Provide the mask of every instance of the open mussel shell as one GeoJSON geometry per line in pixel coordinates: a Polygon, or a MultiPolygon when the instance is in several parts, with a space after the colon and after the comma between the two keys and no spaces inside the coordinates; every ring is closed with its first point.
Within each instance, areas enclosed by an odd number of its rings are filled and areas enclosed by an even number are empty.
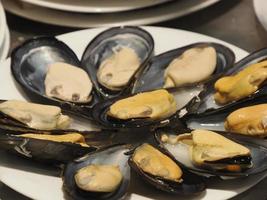
{"type": "Polygon", "coordinates": [[[227,47],[223,45],[217,43],[207,42],[202,42],[200,43],[196,43],[179,48],[166,52],[152,58],[149,64],[145,67],[144,71],[140,74],[134,84],[132,91],[133,93],[146,91],[150,90],[163,88],[165,82],[164,77],[164,73],[169,64],[175,59],[177,58],[187,50],[192,48],[199,47],[204,47],[209,46],[215,48],[217,55],[217,61],[216,68],[211,77],[204,81],[198,84],[210,81],[215,78],[233,65],[235,61],[235,56],[233,52],[227,47]]]}
{"type": "MultiPolygon", "coordinates": [[[[79,133],[83,135],[86,143],[89,147],[83,146],[79,144],[67,142],[57,142],[46,139],[41,139],[22,137],[18,136],[21,134],[24,134],[24,132],[19,132],[15,135],[9,134],[1,130],[0,139],[0,149],[5,150],[9,152],[23,157],[29,159],[48,164],[55,164],[55,165],[69,162],[78,157],[80,157],[90,152],[96,151],[98,149],[103,148],[112,144],[111,140],[114,136],[114,134],[109,132],[95,131],[76,132],[75,133],[79,133]]],[[[65,134],[74,132],[60,132],[52,131],[50,134],[65,134]]],[[[50,133],[46,132],[45,135],[50,133]]],[[[41,134],[39,131],[37,134],[41,134]]],[[[27,133],[32,133],[31,131],[27,133]]]]}
{"type": "Polygon", "coordinates": [[[245,177],[263,172],[267,170],[267,149],[263,142],[258,139],[253,138],[245,136],[238,135],[227,132],[215,131],[218,133],[229,139],[246,147],[250,150],[253,166],[245,170],[239,172],[223,171],[219,171],[202,168],[195,166],[190,159],[189,148],[187,148],[183,145],[175,144],[170,144],[162,142],[161,137],[164,134],[169,136],[174,135],[174,136],[185,133],[189,133],[193,130],[187,129],[174,131],[173,129],[165,128],[167,129],[160,129],[155,132],[155,137],[161,149],[167,153],[171,157],[174,159],[182,166],[193,172],[198,173],[205,175],[212,176],[239,177],[245,177]]]}
{"type": "Polygon", "coordinates": [[[102,32],[98,35],[89,43],[84,52],[82,58],[81,63],[85,71],[87,71],[95,87],[97,92],[104,98],[109,98],[121,95],[131,91],[131,85],[134,81],[139,73],[149,61],[153,53],[154,49],[154,41],[152,37],[148,32],[141,28],[138,27],[124,26],[122,27],[114,27],[102,32]],[[109,89],[101,85],[98,80],[97,76],[97,72],[102,62],[109,57],[114,54],[114,51],[119,49],[123,47],[127,47],[133,49],[138,56],[140,60],[140,65],[138,69],[131,78],[127,84],[122,89],[118,91],[109,89]]]}
{"type": "MultiPolygon", "coordinates": [[[[172,124],[176,124],[176,126],[179,126],[180,122],[179,117],[179,108],[177,108],[177,112],[175,113],[169,117],[161,119],[156,119],[140,118],[125,120],[117,119],[108,115],[109,110],[111,105],[115,103],[117,101],[131,96],[133,95],[126,95],[128,96],[123,96],[110,99],[103,101],[102,102],[95,105],[92,112],[93,120],[94,118],[95,122],[104,127],[114,129],[121,129],[142,128],[146,128],[155,129],[155,128],[164,126],[172,124]]],[[[184,123],[180,125],[184,126],[184,123]]]]}
{"type": "Polygon", "coordinates": [[[13,51],[11,55],[11,68],[13,76],[17,82],[21,87],[26,94],[36,102],[50,104],[55,105],[60,107],[64,110],[70,112],[77,115],[78,114],[88,118],[90,118],[90,108],[94,105],[97,100],[97,96],[94,93],[94,91],[91,92],[92,100],[88,103],[77,103],[60,100],[56,98],[51,98],[46,96],[45,91],[45,79],[48,68],[49,65],[58,62],[62,62],[73,65],[73,66],[80,67],[80,62],[75,53],[64,43],[60,41],[53,37],[36,37],[38,38],[31,39],[27,41],[13,51]]]}
{"type": "MultiPolygon", "coordinates": [[[[73,199],[82,200],[88,199],[97,200],[112,200],[123,199],[126,195],[129,186],[130,180],[130,168],[127,163],[129,156],[124,153],[129,151],[129,145],[114,145],[97,151],[89,154],[85,156],[74,160],[74,161],[67,164],[64,169],[63,176],[63,187],[67,195],[73,199]],[[80,169],[93,164],[116,165],[118,165],[123,177],[122,181],[119,186],[114,192],[106,193],[96,192],[92,192],[84,191],[78,188],[75,181],[74,176],[79,169],[80,169]]],[[[100,181],[105,181],[104,179],[100,181]]]]}
{"type": "MultiPolygon", "coordinates": [[[[128,162],[131,167],[136,173],[140,175],[141,178],[158,189],[169,193],[175,194],[186,195],[197,194],[202,192],[206,189],[206,185],[203,177],[196,174],[192,173],[185,168],[180,166],[181,170],[182,170],[183,174],[181,178],[181,182],[177,182],[165,179],[161,177],[157,176],[155,176],[144,171],[133,161],[132,156],[131,156],[128,162]]],[[[133,150],[130,152],[133,153],[133,150]]],[[[172,159],[175,161],[174,159],[170,157],[172,159]]]]}
{"type": "MultiPolygon", "coordinates": [[[[241,107],[261,103],[265,103],[267,98],[266,99],[267,93],[267,87],[264,83],[256,92],[245,98],[241,99],[237,101],[231,102],[224,105],[220,105],[215,102],[214,97],[215,92],[214,85],[216,80],[215,80],[208,83],[203,90],[198,96],[198,97],[192,100],[188,105],[186,110],[187,110],[188,115],[210,115],[210,114],[230,112],[241,107]]],[[[259,62],[267,59],[267,48],[265,48],[252,53],[235,64],[232,68],[228,69],[225,73],[218,78],[235,74],[248,66],[259,62]]]]}

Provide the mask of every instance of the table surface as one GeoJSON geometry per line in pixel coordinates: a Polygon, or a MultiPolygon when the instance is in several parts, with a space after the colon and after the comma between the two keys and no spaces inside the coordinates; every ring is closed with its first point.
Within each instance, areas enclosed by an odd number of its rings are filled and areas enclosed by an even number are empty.
{"type": "MultiPolygon", "coordinates": [[[[183,29],[204,34],[226,41],[250,52],[254,51],[267,46],[267,33],[256,18],[253,7],[253,0],[224,0],[208,8],[190,15],[177,19],[153,25],[159,26],[183,29]]],[[[10,51],[25,40],[34,36],[45,35],[53,36],[77,30],[72,28],[54,26],[35,22],[18,17],[7,13],[7,21],[11,34],[11,46],[10,51]]],[[[267,199],[267,192],[266,188],[267,182],[267,177],[259,183],[259,184],[245,192],[233,198],[233,200],[267,199]]],[[[27,200],[28,198],[21,195],[4,185],[1,185],[0,190],[0,199],[5,200],[14,200],[18,199],[23,200],[27,200]]]]}

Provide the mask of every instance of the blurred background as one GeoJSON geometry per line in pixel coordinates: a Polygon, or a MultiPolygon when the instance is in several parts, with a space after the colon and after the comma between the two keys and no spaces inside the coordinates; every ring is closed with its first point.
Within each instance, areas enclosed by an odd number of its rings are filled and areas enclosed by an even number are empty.
{"type": "Polygon", "coordinates": [[[258,6],[267,3],[263,0],[236,0],[232,1],[222,0],[161,0],[157,1],[145,0],[135,0],[138,2],[132,5],[126,4],[121,0],[113,0],[117,1],[116,5],[111,6],[110,0],[104,0],[100,6],[98,0],[90,1],[79,0],[77,5],[75,6],[76,1],[50,0],[3,0],[3,5],[6,10],[6,20],[10,31],[11,41],[10,50],[25,40],[34,36],[45,35],[57,35],[85,28],[104,26],[125,25],[149,25],[183,29],[205,34],[211,36],[224,40],[248,51],[252,51],[266,46],[267,42],[267,35],[264,26],[266,26],[267,21],[263,11],[264,6],[258,6]],[[142,8],[144,6],[148,7],[142,8]]]}

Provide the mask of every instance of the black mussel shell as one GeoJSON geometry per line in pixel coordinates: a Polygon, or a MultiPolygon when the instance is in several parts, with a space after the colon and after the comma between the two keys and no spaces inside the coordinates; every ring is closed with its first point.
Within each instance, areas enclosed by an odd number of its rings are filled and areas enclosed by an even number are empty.
{"type": "Polygon", "coordinates": [[[142,128],[148,128],[155,129],[155,128],[173,124],[175,124],[176,127],[180,125],[184,128],[184,124],[181,124],[179,118],[179,109],[177,109],[177,112],[167,118],[154,120],[145,118],[135,119],[125,120],[117,119],[108,115],[108,112],[111,105],[117,101],[131,96],[133,95],[128,95],[126,96],[117,97],[103,101],[102,102],[95,105],[92,112],[93,120],[94,118],[95,122],[104,127],[114,129],[121,129],[142,128]]]}
{"type": "Polygon", "coordinates": [[[18,137],[13,135],[9,135],[1,134],[0,139],[1,148],[15,154],[34,160],[51,164],[57,164],[66,163],[89,152],[97,150],[93,147],[83,147],[78,144],[67,143],[63,142],[56,142],[45,140],[18,137]]]}
{"type": "Polygon", "coordinates": [[[83,157],[76,159],[72,162],[68,163],[65,167],[63,173],[63,186],[65,193],[73,199],[82,200],[88,199],[93,200],[112,200],[123,199],[126,195],[129,186],[130,180],[130,168],[127,163],[128,159],[128,155],[124,154],[129,150],[129,145],[114,145],[97,151],[89,154],[83,157]],[[123,179],[118,189],[113,192],[109,193],[91,192],[84,191],[78,188],[75,182],[74,176],[78,170],[92,164],[98,164],[117,165],[119,166],[123,176],[123,179]]]}
{"type": "MultiPolygon", "coordinates": [[[[136,173],[140,175],[140,177],[158,189],[169,193],[184,195],[197,194],[203,192],[206,188],[206,186],[205,181],[203,177],[196,174],[192,173],[185,168],[180,166],[179,166],[181,169],[183,173],[180,184],[179,182],[172,181],[156,176],[150,174],[146,172],[139,168],[137,164],[133,161],[132,156],[131,156],[128,162],[131,167],[136,173]]],[[[172,159],[177,163],[174,159],[170,157],[172,159]]]]}
{"type": "Polygon", "coordinates": [[[259,90],[247,97],[234,102],[229,103],[224,105],[220,105],[216,103],[213,96],[215,93],[214,85],[216,80],[224,76],[228,76],[236,73],[247,67],[247,66],[267,59],[267,48],[265,48],[252,53],[238,62],[231,68],[229,69],[222,75],[215,80],[208,83],[205,87],[203,91],[199,94],[197,98],[193,99],[188,105],[186,109],[188,114],[186,115],[193,115],[193,117],[197,117],[194,115],[207,115],[214,114],[218,113],[219,114],[232,111],[245,106],[252,105],[260,103],[266,103],[267,89],[267,85],[262,85],[259,90]]]}
{"type": "Polygon", "coordinates": [[[60,100],[56,98],[50,98],[45,95],[45,87],[44,82],[47,71],[47,67],[51,64],[57,62],[62,62],[70,64],[75,66],[80,67],[80,62],[75,53],[64,43],[60,41],[53,37],[36,37],[38,38],[31,39],[27,41],[13,51],[11,55],[11,66],[12,74],[16,81],[30,98],[37,102],[55,105],[60,107],[64,110],[72,113],[78,115],[82,115],[83,117],[90,118],[90,109],[98,100],[97,96],[96,96],[94,91],[91,92],[92,100],[88,103],[76,103],[60,100]]]}
{"type": "Polygon", "coordinates": [[[140,74],[134,84],[133,90],[132,91],[133,93],[146,91],[150,90],[163,88],[164,84],[164,72],[167,67],[174,59],[178,57],[182,54],[187,50],[196,47],[206,46],[210,46],[215,48],[217,53],[217,63],[216,68],[212,76],[208,79],[201,83],[207,82],[212,80],[221,74],[228,69],[234,64],[235,60],[235,56],[232,50],[225,46],[217,43],[207,42],[202,42],[200,43],[196,43],[179,48],[166,52],[152,58],[149,64],[145,67],[144,71],[140,74]]]}
{"type": "Polygon", "coordinates": [[[128,26],[121,27],[114,27],[104,31],[95,37],[88,45],[85,50],[83,54],[81,63],[83,67],[88,73],[99,95],[103,98],[109,98],[125,94],[130,92],[131,85],[134,81],[139,73],[149,61],[153,53],[154,49],[154,41],[152,37],[148,32],[141,28],[128,26]],[[103,61],[114,53],[114,48],[119,48],[125,46],[131,48],[136,52],[140,59],[140,67],[129,81],[128,84],[118,91],[108,89],[100,84],[97,79],[97,72],[99,67],[103,61]]]}
{"type": "MultiPolygon", "coordinates": [[[[161,135],[163,134],[172,135],[176,135],[185,133],[189,133],[193,130],[188,129],[180,130],[175,131],[171,129],[166,128],[166,129],[157,130],[155,133],[155,138],[158,143],[160,148],[167,154],[178,162],[181,166],[185,167],[189,170],[197,173],[216,176],[239,177],[244,177],[257,174],[263,172],[267,170],[267,147],[261,140],[254,138],[228,133],[230,132],[215,131],[218,133],[229,139],[242,145],[250,149],[252,162],[252,167],[239,172],[223,171],[218,171],[210,169],[197,167],[193,165],[189,155],[188,148],[179,149],[174,145],[163,143],[161,140],[161,135]]],[[[228,163],[231,164],[231,162],[249,164],[251,158],[242,158],[234,160],[227,160],[228,163]]]]}
{"type": "MultiPolygon", "coordinates": [[[[69,162],[78,157],[80,157],[88,153],[112,144],[111,138],[115,135],[112,133],[103,131],[93,131],[75,132],[84,135],[86,142],[90,147],[85,147],[78,144],[67,142],[56,142],[54,141],[37,139],[33,138],[19,137],[19,135],[25,132],[17,132],[17,135],[8,134],[1,130],[0,139],[0,149],[5,150],[9,152],[23,157],[29,159],[48,164],[62,164],[69,162]]],[[[45,132],[45,134],[62,134],[73,133],[74,131],[67,132],[58,131],[60,132],[54,131],[50,132],[45,132]]],[[[33,134],[41,134],[41,132],[35,133],[33,134]]],[[[34,133],[32,132],[26,132],[29,133],[34,133]]]]}

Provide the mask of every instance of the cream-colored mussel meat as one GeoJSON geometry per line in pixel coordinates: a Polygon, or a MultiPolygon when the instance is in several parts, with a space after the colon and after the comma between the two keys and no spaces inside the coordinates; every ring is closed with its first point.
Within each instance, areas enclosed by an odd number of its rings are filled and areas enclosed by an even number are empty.
{"type": "Polygon", "coordinates": [[[48,70],[45,79],[45,92],[48,97],[54,97],[65,101],[78,102],[85,103],[91,100],[92,83],[87,73],[81,68],[70,65],[70,64],[58,62],[59,63],[54,63],[48,66],[48,70]]]}
{"type": "Polygon", "coordinates": [[[106,59],[101,63],[97,73],[97,77],[100,84],[109,89],[114,90],[119,90],[126,85],[137,70],[139,68],[140,64],[140,60],[138,56],[134,50],[128,47],[123,47],[117,51],[115,51],[113,55],[112,55],[106,59]]]}
{"type": "Polygon", "coordinates": [[[167,90],[158,90],[150,92],[146,92],[135,95],[131,97],[120,100],[111,105],[110,109],[108,113],[111,116],[120,119],[127,120],[125,119],[142,118],[159,119],[167,117],[173,115],[177,111],[177,107],[176,102],[172,94],[170,94],[167,90]]]}
{"type": "Polygon", "coordinates": [[[84,136],[78,133],[69,133],[61,135],[57,135],[41,134],[25,133],[27,134],[16,135],[19,137],[32,138],[34,139],[47,140],[55,142],[65,142],[78,144],[85,147],[88,147],[88,145],[86,144],[84,136]]]}
{"type": "Polygon", "coordinates": [[[15,100],[9,100],[0,104],[0,111],[5,114],[26,125],[32,128],[37,129],[49,130],[56,129],[65,129],[69,127],[71,122],[71,119],[67,116],[62,114],[60,108],[55,106],[44,105],[15,100]]]}
{"type": "Polygon", "coordinates": [[[206,46],[208,47],[198,47],[187,50],[180,56],[172,61],[166,69],[164,74],[165,82],[164,88],[176,87],[180,86],[199,82],[204,80],[208,78],[214,71],[216,67],[217,58],[216,54],[216,50],[212,47],[206,46]]]}
{"type": "Polygon", "coordinates": [[[145,172],[153,175],[159,177],[169,180],[177,182],[181,182],[182,172],[182,171],[178,165],[171,159],[152,146],[148,144],[145,143],[137,148],[134,153],[132,159],[132,160],[141,170],[145,172]]]}
{"type": "Polygon", "coordinates": [[[85,190],[85,191],[98,192],[112,192],[116,190],[120,185],[122,181],[123,177],[120,169],[119,166],[109,165],[96,164],[92,164],[92,165],[87,166],[78,170],[74,177],[76,183],[79,188],[85,190]]]}
{"type": "Polygon", "coordinates": [[[267,135],[267,104],[260,104],[258,105],[241,108],[233,112],[229,115],[227,117],[225,123],[225,129],[228,131],[239,133],[252,136],[266,137],[267,135]]]}
{"type": "Polygon", "coordinates": [[[195,130],[190,133],[187,133],[176,136],[168,136],[164,134],[162,135],[161,140],[166,143],[174,145],[179,144],[183,144],[188,145],[189,151],[189,155],[194,164],[198,166],[203,167],[207,166],[217,170],[240,171],[244,168],[248,168],[251,167],[251,163],[245,163],[241,165],[235,164],[230,164],[226,162],[216,162],[222,160],[229,159],[233,159],[236,157],[246,156],[249,157],[251,156],[250,150],[246,147],[231,140],[219,134],[212,131],[204,130],[195,130]]]}
{"type": "Polygon", "coordinates": [[[263,84],[267,77],[267,61],[263,61],[258,63],[250,65],[241,71],[231,76],[227,76],[217,80],[214,87],[215,87],[216,92],[214,96],[215,101],[220,104],[224,104],[244,98],[252,94],[258,90],[261,85],[262,84],[263,84]]]}

